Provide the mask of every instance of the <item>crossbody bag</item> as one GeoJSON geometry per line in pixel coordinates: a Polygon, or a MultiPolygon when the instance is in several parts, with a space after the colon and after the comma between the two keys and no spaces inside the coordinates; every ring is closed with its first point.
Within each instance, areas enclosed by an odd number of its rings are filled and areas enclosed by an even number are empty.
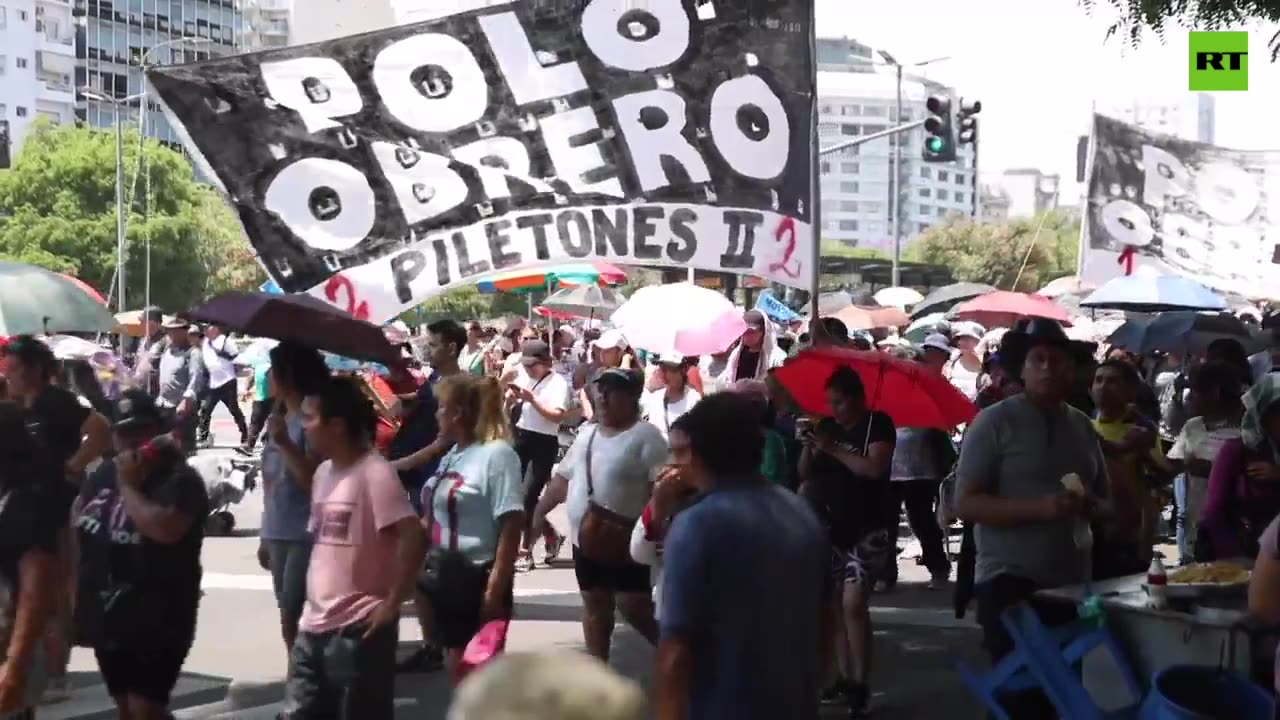
{"type": "Polygon", "coordinates": [[[592,466],[593,443],[600,429],[597,425],[588,439],[585,455],[585,470],[588,493],[587,510],[580,524],[578,542],[580,551],[588,558],[597,562],[615,566],[634,564],[630,551],[630,538],[638,518],[629,517],[611,510],[596,502],[592,466]]]}

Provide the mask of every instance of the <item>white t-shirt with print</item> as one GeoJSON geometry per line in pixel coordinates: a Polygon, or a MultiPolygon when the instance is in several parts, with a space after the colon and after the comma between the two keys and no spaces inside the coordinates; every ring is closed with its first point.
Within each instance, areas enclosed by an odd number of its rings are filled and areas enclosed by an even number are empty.
{"type": "Polygon", "coordinates": [[[665,440],[668,436],[671,423],[691,409],[703,397],[695,390],[686,386],[682,397],[677,402],[665,402],[666,392],[664,388],[645,393],[641,400],[641,418],[656,426],[665,440]]]}
{"type": "Polygon", "coordinates": [[[569,480],[568,494],[566,503],[570,526],[570,539],[576,547],[579,527],[588,507],[587,448],[591,443],[590,459],[595,503],[609,510],[630,518],[639,518],[650,498],[654,481],[667,460],[667,444],[656,426],[642,421],[621,432],[607,430],[596,424],[584,425],[556,472],[569,480]]]}
{"type": "Polygon", "coordinates": [[[1188,461],[1194,459],[1212,462],[1216,460],[1219,451],[1226,441],[1239,438],[1241,433],[1239,424],[1225,423],[1216,424],[1211,428],[1207,426],[1203,417],[1197,416],[1187,420],[1168,454],[1169,459],[1188,461]]]}
{"type": "MultiPolygon", "coordinates": [[[[551,372],[536,382],[526,373],[519,373],[514,383],[520,387],[530,390],[543,406],[549,409],[563,410],[567,407],[569,396],[569,385],[562,376],[555,372],[551,372]]],[[[560,423],[549,419],[536,410],[533,403],[527,401],[523,403],[516,427],[528,431],[546,435],[558,436],[560,423]]]]}
{"type": "Polygon", "coordinates": [[[431,546],[459,550],[472,562],[482,564],[495,560],[500,530],[500,518],[509,513],[523,510],[523,498],[520,460],[510,444],[500,439],[482,444],[474,444],[460,451],[456,446],[441,459],[436,473],[423,488],[421,499],[431,521],[429,535],[431,546]]]}

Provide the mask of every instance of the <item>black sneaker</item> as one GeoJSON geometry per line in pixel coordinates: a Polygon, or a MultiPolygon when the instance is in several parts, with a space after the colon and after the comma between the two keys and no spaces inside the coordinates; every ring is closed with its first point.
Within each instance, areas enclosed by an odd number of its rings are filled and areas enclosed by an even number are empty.
{"type": "Polygon", "coordinates": [[[850,720],[860,720],[867,717],[870,712],[870,692],[868,686],[858,683],[849,683],[848,690],[846,696],[849,708],[849,716],[850,720]]]}
{"type": "Polygon", "coordinates": [[[409,656],[397,662],[396,669],[397,673],[426,673],[440,671],[444,666],[444,657],[441,649],[433,645],[423,644],[409,656]]]}
{"type": "Polygon", "coordinates": [[[820,702],[823,704],[837,704],[845,701],[851,689],[851,682],[846,678],[837,678],[831,685],[823,689],[820,694],[820,702]]]}

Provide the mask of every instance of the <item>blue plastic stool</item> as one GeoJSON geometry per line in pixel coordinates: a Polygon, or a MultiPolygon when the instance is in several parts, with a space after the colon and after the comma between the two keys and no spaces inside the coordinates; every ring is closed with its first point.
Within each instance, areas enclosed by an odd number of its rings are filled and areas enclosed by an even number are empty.
{"type": "Polygon", "coordinates": [[[1054,706],[1060,716],[1074,720],[1132,720],[1137,718],[1143,692],[1136,678],[1111,634],[1104,628],[1098,629],[1096,623],[1090,623],[1091,630],[1071,640],[1064,646],[1057,641],[1053,633],[1042,624],[1033,610],[1025,603],[1009,608],[1001,617],[1016,647],[1026,660],[1027,670],[1054,706]],[[1079,675],[1079,665],[1084,656],[1097,647],[1104,647],[1113,657],[1131,694],[1140,700],[1132,706],[1110,711],[1099,708],[1082,684],[1079,675]]]}
{"type": "MultiPolygon", "coordinates": [[[[1040,687],[1040,682],[1029,670],[1026,657],[1021,648],[1015,644],[1015,648],[987,672],[975,671],[962,661],[956,660],[954,664],[962,680],[972,693],[997,720],[1010,720],[1000,701],[999,696],[1013,694],[1040,687]]],[[[1100,629],[1095,619],[1087,618],[1052,628],[1045,628],[1036,618],[1036,622],[1043,630],[1068,666],[1077,670],[1084,657],[1099,645],[1106,644],[1118,660],[1122,659],[1106,629],[1100,629]]],[[[1136,696],[1140,696],[1135,678],[1130,685],[1136,696]]]]}
{"type": "Polygon", "coordinates": [[[1153,678],[1152,689],[1142,706],[1140,720],[1216,720],[1223,717],[1232,720],[1274,720],[1275,704],[1270,692],[1251,683],[1237,673],[1209,666],[1182,665],[1169,667],[1157,672],[1153,678]]]}

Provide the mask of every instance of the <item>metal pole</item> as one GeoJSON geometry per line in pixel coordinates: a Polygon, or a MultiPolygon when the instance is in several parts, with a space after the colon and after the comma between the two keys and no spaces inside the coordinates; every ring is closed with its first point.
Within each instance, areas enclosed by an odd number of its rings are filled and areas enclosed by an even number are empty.
{"type": "Polygon", "coordinates": [[[862,145],[872,141],[887,137],[923,126],[926,121],[922,119],[903,124],[875,133],[861,136],[818,150],[818,156],[826,156],[853,147],[862,145]]]}
{"type": "Polygon", "coordinates": [[[152,198],[150,167],[146,154],[145,141],[149,124],[149,114],[144,93],[141,104],[139,160],[144,173],[144,189],[143,228],[145,247],[145,273],[144,296],[144,308],[151,308],[152,253],[151,235],[149,223],[152,198]]]}
{"type": "Polygon", "coordinates": [[[822,328],[822,323],[817,322],[819,315],[821,241],[823,224],[821,209],[819,126],[819,118],[816,3],[809,3],[809,20],[811,31],[809,42],[810,59],[812,64],[811,95],[810,151],[811,173],[810,213],[812,232],[810,314],[810,338],[822,328]]]}
{"type": "Polygon", "coordinates": [[[120,104],[114,103],[116,133],[116,204],[117,226],[117,285],[118,289],[117,304],[119,312],[126,312],[126,270],[125,266],[126,222],[126,211],[124,193],[124,131],[120,104]]]}
{"type": "MultiPolygon", "coordinates": [[[[891,219],[892,245],[893,250],[891,280],[892,286],[899,287],[901,282],[900,273],[901,243],[900,220],[901,212],[900,207],[902,196],[900,186],[902,173],[901,166],[901,138],[891,138],[893,149],[893,161],[891,165],[891,188],[892,194],[890,207],[893,214],[891,219]]],[[[901,64],[896,64],[896,122],[903,122],[903,102],[902,98],[903,76],[903,68],[901,64]]]]}

